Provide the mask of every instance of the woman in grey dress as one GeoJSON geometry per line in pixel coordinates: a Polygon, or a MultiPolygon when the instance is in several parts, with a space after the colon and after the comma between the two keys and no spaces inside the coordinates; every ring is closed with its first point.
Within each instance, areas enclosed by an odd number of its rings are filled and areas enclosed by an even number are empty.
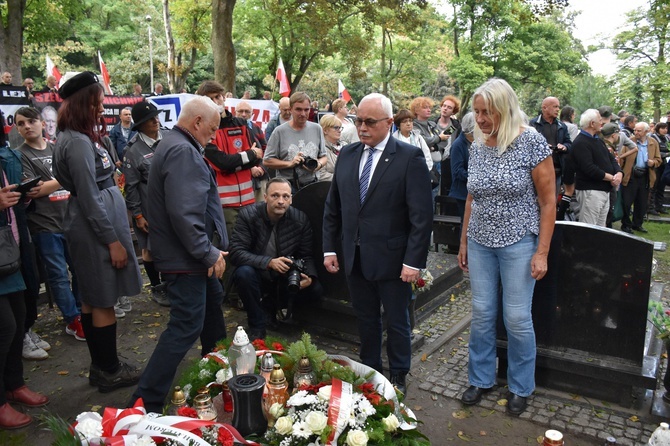
{"type": "Polygon", "coordinates": [[[102,116],[104,93],[96,75],[90,72],[83,72],[66,82],[59,92],[64,101],[59,111],[58,120],[59,137],[54,152],[53,171],[60,184],[71,193],[64,224],[64,232],[77,276],[82,303],[82,323],[91,358],[89,383],[104,393],[121,387],[134,385],[139,379],[140,371],[118,359],[116,344],[116,321],[114,306],[119,296],[140,294],[142,282],[130,234],[124,199],[113,179],[114,163],[102,141],[107,129],[102,116]]]}

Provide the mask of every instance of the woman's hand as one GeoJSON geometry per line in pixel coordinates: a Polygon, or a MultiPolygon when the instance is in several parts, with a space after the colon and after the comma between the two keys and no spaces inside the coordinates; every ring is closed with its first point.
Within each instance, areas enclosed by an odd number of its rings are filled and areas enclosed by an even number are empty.
{"type": "Polygon", "coordinates": [[[21,193],[12,191],[19,185],[13,184],[0,189],[0,210],[4,210],[17,204],[21,196],[21,193]]]}
{"type": "Polygon", "coordinates": [[[459,251],[457,256],[458,262],[458,266],[465,272],[469,272],[468,264],[467,251],[467,242],[465,242],[461,241],[459,248],[459,251]]]}
{"type": "Polygon", "coordinates": [[[531,260],[531,275],[535,280],[541,280],[545,276],[548,269],[547,262],[547,254],[540,253],[536,252],[533,256],[531,260]]]}
{"type": "Polygon", "coordinates": [[[113,267],[119,269],[123,268],[127,265],[128,259],[127,252],[119,240],[109,244],[108,247],[112,264],[113,267]]]}

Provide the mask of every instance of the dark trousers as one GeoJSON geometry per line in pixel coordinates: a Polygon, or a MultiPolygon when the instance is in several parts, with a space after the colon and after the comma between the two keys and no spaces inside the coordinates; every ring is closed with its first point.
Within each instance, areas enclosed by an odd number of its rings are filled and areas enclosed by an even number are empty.
{"type": "Polygon", "coordinates": [[[652,205],[655,210],[658,211],[662,210],[663,208],[665,185],[661,179],[664,172],[668,164],[664,161],[660,166],[656,168],[656,181],[654,186],[652,190],[652,205]]]}
{"type": "Polygon", "coordinates": [[[360,356],[361,362],[383,373],[383,369],[381,353],[382,345],[382,317],[380,308],[383,304],[385,318],[387,319],[387,353],[391,375],[409,372],[411,364],[411,331],[408,307],[411,299],[411,285],[398,279],[389,280],[369,281],[363,277],[359,263],[359,256],[357,252],[351,275],[347,276],[347,281],[353,306],[358,322],[358,327],[360,342],[360,356]]]}
{"type": "Polygon", "coordinates": [[[166,329],[162,334],[145,370],[130,403],[142,397],[147,411],[161,413],[166,398],[170,390],[178,366],[199,336],[203,345],[202,354],[209,353],[218,340],[225,338],[225,325],[221,308],[223,297],[222,287],[218,279],[201,274],[162,274],[167,284],[167,295],[170,302],[170,318],[166,329]]]}
{"type": "Polygon", "coordinates": [[[622,227],[641,227],[648,208],[648,197],[649,193],[648,180],[648,174],[641,177],[636,177],[632,172],[628,185],[624,186],[622,190],[623,208],[622,227]],[[631,206],[633,206],[632,217],[631,221],[631,206]]]}
{"type": "Polygon", "coordinates": [[[24,322],[26,310],[23,291],[13,293],[0,295],[0,370],[3,376],[0,382],[0,406],[4,405],[7,401],[5,395],[5,391],[14,390],[24,385],[23,375],[22,352],[24,333],[24,322]]]}
{"type": "Polygon", "coordinates": [[[238,290],[241,299],[247,312],[248,322],[250,330],[265,330],[269,315],[274,315],[279,308],[297,303],[314,302],[322,297],[323,291],[322,287],[318,280],[313,278],[312,284],[308,288],[299,290],[296,294],[288,291],[286,277],[278,277],[275,281],[264,278],[261,270],[248,265],[237,266],[233,274],[233,280],[238,290]]]}
{"type": "Polygon", "coordinates": [[[33,326],[37,318],[37,302],[39,297],[40,281],[38,266],[37,268],[35,245],[31,242],[22,242],[20,246],[21,252],[21,272],[27,289],[23,292],[25,304],[23,323],[25,334],[33,326]]]}

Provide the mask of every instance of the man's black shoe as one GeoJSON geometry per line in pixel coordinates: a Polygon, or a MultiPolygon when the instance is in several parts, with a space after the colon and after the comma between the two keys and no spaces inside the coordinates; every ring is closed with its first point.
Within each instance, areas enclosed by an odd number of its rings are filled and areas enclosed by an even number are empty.
{"type": "Polygon", "coordinates": [[[473,405],[479,403],[481,399],[484,394],[490,392],[493,388],[481,388],[474,386],[470,386],[463,394],[461,398],[462,403],[468,405],[473,405]]]}
{"type": "Polygon", "coordinates": [[[660,214],[667,214],[669,213],[665,208],[662,208],[658,209],[658,211],[660,214]]]}
{"type": "Polygon", "coordinates": [[[644,233],[648,233],[648,232],[644,227],[640,226],[638,227],[632,227],[633,230],[639,232],[644,233]]]}
{"type": "Polygon", "coordinates": [[[527,397],[522,397],[512,393],[509,393],[508,398],[507,404],[507,408],[508,412],[514,415],[519,415],[524,412],[527,407],[527,397]]]}
{"type": "Polygon", "coordinates": [[[654,215],[657,216],[659,215],[659,211],[658,211],[654,209],[649,209],[647,213],[650,215],[654,215]]]}
{"type": "Polygon", "coordinates": [[[406,390],[406,374],[402,373],[398,374],[392,374],[390,380],[390,381],[402,394],[406,396],[407,395],[406,390]]]}
{"type": "Polygon", "coordinates": [[[266,337],[266,333],[265,329],[250,329],[248,333],[249,340],[252,341],[259,339],[265,339],[266,337]]]}
{"type": "Polygon", "coordinates": [[[632,229],[630,227],[626,227],[622,226],[621,229],[621,231],[631,234],[633,233],[632,229]]]}

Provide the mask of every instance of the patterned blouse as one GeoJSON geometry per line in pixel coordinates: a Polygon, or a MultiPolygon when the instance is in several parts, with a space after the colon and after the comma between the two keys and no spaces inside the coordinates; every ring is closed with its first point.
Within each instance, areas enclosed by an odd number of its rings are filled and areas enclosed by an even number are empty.
{"type": "Polygon", "coordinates": [[[498,248],[512,245],[522,239],[528,231],[538,236],[540,215],[537,193],[531,174],[533,169],[552,153],[544,137],[533,129],[525,129],[503,154],[499,156],[497,147],[490,147],[476,141],[471,144],[467,188],[473,198],[467,235],[476,242],[489,248],[498,248]]]}

